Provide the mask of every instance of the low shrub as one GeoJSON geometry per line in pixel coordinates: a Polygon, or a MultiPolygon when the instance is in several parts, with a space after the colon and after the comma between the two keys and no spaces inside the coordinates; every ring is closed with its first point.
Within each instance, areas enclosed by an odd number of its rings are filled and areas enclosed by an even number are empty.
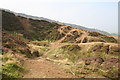
{"type": "Polygon", "coordinates": [[[5,78],[19,78],[23,76],[24,69],[21,67],[23,66],[21,66],[17,63],[8,63],[4,65],[3,64],[3,69],[2,73],[3,71],[2,77],[5,78]]]}

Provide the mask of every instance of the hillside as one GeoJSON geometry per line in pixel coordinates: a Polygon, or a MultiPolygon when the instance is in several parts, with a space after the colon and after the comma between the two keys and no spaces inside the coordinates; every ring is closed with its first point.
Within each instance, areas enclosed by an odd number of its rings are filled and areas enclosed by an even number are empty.
{"type": "Polygon", "coordinates": [[[21,13],[17,13],[6,9],[7,13],[8,11],[13,13],[19,16],[26,17],[26,18],[30,18],[40,20],[44,20],[50,22],[54,22],[60,24],[68,25],[72,27],[74,27],[80,29],[91,31],[99,32],[103,34],[110,35],[110,33],[103,31],[97,29],[89,28],[82,26],[74,24],[66,23],[61,22],[49,19],[42,17],[33,16],[21,13]]]}
{"type": "MultiPolygon", "coordinates": [[[[117,38],[112,36],[113,35],[107,35],[97,32],[81,29],[80,29],[63,24],[58,23],[54,22],[50,22],[45,20],[41,20],[34,18],[29,18],[25,16],[22,16],[16,13],[9,12],[4,10],[2,10],[2,36],[3,40],[2,41],[3,59],[5,59],[5,60],[3,64],[5,68],[5,69],[5,73],[3,68],[3,77],[12,77],[10,78],[21,77],[38,78],[45,77],[49,78],[66,77],[62,75],[62,73],[69,76],[69,78],[73,77],[86,78],[118,78],[117,74],[119,74],[118,71],[118,65],[119,61],[118,57],[119,53],[118,40],[117,38]],[[22,65],[18,67],[26,66],[24,67],[28,68],[28,73],[24,74],[24,72],[20,72],[19,69],[13,76],[12,68],[13,70],[12,66],[10,71],[6,72],[7,70],[6,65],[11,64],[11,62],[15,64],[16,65],[22,65]],[[41,68],[43,68],[50,65],[51,66],[46,68],[49,72],[47,74],[47,71],[42,69],[41,73],[36,71],[41,69],[39,64],[41,64],[41,68]],[[32,73],[29,69],[30,68],[32,68],[32,71],[37,73],[31,77],[29,75],[33,74],[32,73]],[[7,55],[11,55],[11,58],[13,57],[16,60],[10,59],[7,55]],[[54,72],[59,75],[50,75],[54,72]],[[57,69],[58,65],[59,66],[58,70],[55,70],[54,69],[57,69]],[[45,72],[44,76],[40,76],[45,72]],[[10,72],[11,74],[12,75],[6,74],[10,72]],[[23,65],[27,63],[29,63],[27,65],[23,65]],[[33,62],[33,65],[29,64],[33,62]],[[60,68],[61,73],[60,71],[59,73],[59,67],[60,68]],[[53,70],[52,69],[52,66],[54,66],[53,70]],[[21,76],[17,76],[16,74],[20,75],[21,76]],[[17,63],[15,62],[19,62],[19,64],[17,63]],[[60,73],[61,75],[58,74],[60,73]],[[39,62],[40,59],[40,63],[39,62]]],[[[23,69],[25,68],[20,68],[23,69]]]]}

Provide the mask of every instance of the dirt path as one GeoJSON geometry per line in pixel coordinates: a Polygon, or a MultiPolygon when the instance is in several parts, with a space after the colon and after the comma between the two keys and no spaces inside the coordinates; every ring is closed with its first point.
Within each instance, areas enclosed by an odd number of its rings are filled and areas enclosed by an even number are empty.
{"type": "Polygon", "coordinates": [[[25,74],[23,78],[73,78],[73,75],[65,72],[65,71],[58,67],[60,66],[57,65],[52,63],[52,62],[45,60],[47,59],[40,58],[38,59],[31,59],[25,60],[25,65],[28,70],[29,68],[29,72],[26,74],[25,74]]]}
{"type": "MultiPolygon", "coordinates": [[[[36,59],[29,59],[25,60],[25,64],[24,62],[25,65],[24,66],[30,71],[26,74],[25,74],[23,78],[73,78],[76,76],[71,75],[73,74],[67,73],[61,68],[56,64],[53,63],[55,62],[51,62],[47,60],[46,59],[41,57],[42,58],[36,59]]],[[[62,46],[68,44],[66,43],[61,43],[67,36],[67,35],[71,34],[72,36],[71,32],[76,31],[80,32],[77,30],[79,29],[73,29],[69,31],[65,34],[66,35],[59,40],[53,43],[52,42],[50,46],[50,50],[48,50],[48,51],[44,53],[43,57],[45,57],[49,52],[53,51],[58,48],[62,46]]],[[[83,31],[82,30],[83,35],[78,39],[81,39],[81,43],[77,43],[79,46],[79,44],[82,45],[88,45],[92,43],[82,43],[86,36],[87,38],[88,34],[87,34],[83,31]]],[[[34,45],[30,45],[28,45],[33,47],[31,48],[38,49],[42,47],[34,45]]],[[[62,30],[59,31],[62,32],[62,30]]],[[[65,27],[67,26],[62,26],[65,27]]],[[[74,44],[76,44],[75,42],[74,44]]]]}

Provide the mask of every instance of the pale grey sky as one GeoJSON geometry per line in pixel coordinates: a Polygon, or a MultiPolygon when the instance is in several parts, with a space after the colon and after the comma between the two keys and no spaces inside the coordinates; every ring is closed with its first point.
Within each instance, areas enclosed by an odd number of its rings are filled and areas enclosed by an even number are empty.
{"type": "Polygon", "coordinates": [[[90,28],[95,28],[97,29],[106,31],[112,33],[117,33],[118,31],[118,0],[0,0],[0,8],[8,9],[15,12],[29,14],[29,15],[43,17],[58,21],[67,23],[71,23],[83,26],[90,28]]]}

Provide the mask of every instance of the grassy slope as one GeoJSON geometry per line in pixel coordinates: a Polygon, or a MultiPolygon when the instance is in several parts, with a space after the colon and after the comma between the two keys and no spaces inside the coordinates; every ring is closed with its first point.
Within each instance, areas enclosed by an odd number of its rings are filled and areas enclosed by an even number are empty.
{"type": "MultiPolygon", "coordinates": [[[[101,58],[105,61],[108,59],[114,58],[118,58],[118,54],[119,52],[116,39],[110,36],[105,35],[95,32],[91,32],[83,30],[76,29],[69,26],[61,27],[64,26],[56,23],[53,23],[42,20],[39,20],[29,19],[19,16],[14,15],[13,13],[8,13],[10,12],[3,11],[3,47],[10,49],[14,54],[22,53],[22,54],[28,56],[26,57],[30,57],[34,56],[32,55],[30,46],[26,45],[29,43],[36,40],[41,41],[48,41],[47,43],[41,42],[31,43],[42,47],[39,51],[41,54],[47,53],[48,51],[47,57],[48,57],[54,60],[63,60],[68,59],[67,63],[65,64],[68,65],[70,61],[70,69],[68,69],[68,71],[69,73],[72,69],[77,76],[82,75],[85,77],[87,77],[85,75],[93,73],[95,73],[103,75],[106,77],[110,77],[111,79],[111,74],[113,78],[117,76],[113,75],[112,75],[117,69],[117,68],[113,66],[110,69],[111,71],[109,76],[109,71],[105,73],[106,69],[103,69],[102,65],[100,65],[96,67],[96,64],[93,68],[91,64],[87,65],[85,61],[81,62],[81,59],[84,58],[92,57],[96,57],[96,56],[101,58]],[[50,51],[51,52],[48,52],[50,48],[51,50],[51,48],[50,44],[60,40],[61,39],[63,38],[64,39],[60,42],[59,43],[64,45],[60,47],[50,51]],[[111,44],[106,44],[108,43],[114,43],[115,45],[115,46],[111,44]],[[71,63],[75,65],[71,67],[71,63]],[[85,43],[86,44],[82,44],[81,42],[81,41],[85,43]],[[97,42],[95,43],[91,43],[89,42],[97,42]],[[102,43],[96,43],[98,42],[104,42],[102,43]],[[81,44],[74,44],[76,43],[81,43],[81,44]],[[77,39],[81,39],[79,40],[77,42],[77,39]],[[76,64],[80,62],[82,63],[78,64],[76,64]],[[98,70],[99,67],[101,71],[98,70]],[[59,31],[60,29],[61,31],[61,32],[59,31]],[[106,49],[110,48],[109,49],[109,50],[106,49]]],[[[12,71],[18,71],[19,73],[17,64],[14,65],[17,66],[16,70],[15,68],[12,69],[13,63],[12,65],[7,64],[9,65],[5,67],[5,69],[9,67],[11,68],[11,72],[12,71]]],[[[12,77],[18,77],[16,72],[15,76],[14,76],[14,72],[12,77]]]]}

